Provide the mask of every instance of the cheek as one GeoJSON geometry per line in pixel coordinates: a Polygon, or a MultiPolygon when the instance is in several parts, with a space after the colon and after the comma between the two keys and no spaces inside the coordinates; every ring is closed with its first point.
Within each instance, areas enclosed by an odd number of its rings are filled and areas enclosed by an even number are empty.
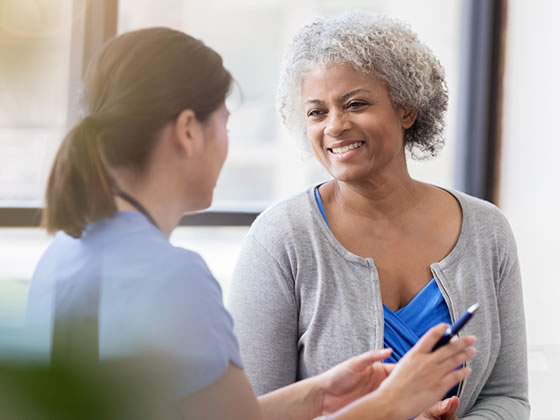
{"type": "Polygon", "coordinates": [[[213,132],[211,136],[212,145],[209,147],[210,151],[208,158],[215,161],[217,157],[222,161],[227,156],[228,150],[228,139],[227,130],[223,129],[224,130],[220,129],[213,132]]]}
{"type": "Polygon", "coordinates": [[[216,142],[213,148],[213,156],[209,157],[214,161],[214,168],[219,172],[223,166],[227,157],[228,151],[229,149],[227,132],[223,131],[225,132],[220,132],[218,136],[215,140],[216,142]]]}
{"type": "Polygon", "coordinates": [[[316,158],[321,159],[322,150],[321,141],[318,137],[313,135],[313,133],[309,132],[307,134],[307,141],[308,141],[312,151],[316,158]]]}
{"type": "Polygon", "coordinates": [[[222,135],[220,143],[221,155],[222,155],[224,160],[227,157],[229,149],[229,140],[227,132],[228,131],[224,131],[223,135],[222,135]]]}
{"type": "Polygon", "coordinates": [[[313,149],[317,148],[319,151],[322,147],[322,128],[317,125],[309,125],[309,123],[306,127],[306,131],[308,140],[311,144],[313,149]]]}

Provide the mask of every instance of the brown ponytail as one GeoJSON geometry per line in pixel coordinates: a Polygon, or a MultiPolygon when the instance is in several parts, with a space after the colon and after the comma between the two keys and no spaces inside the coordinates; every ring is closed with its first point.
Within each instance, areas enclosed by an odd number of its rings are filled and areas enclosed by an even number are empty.
{"type": "Polygon", "coordinates": [[[50,234],[58,230],[62,230],[72,237],[78,238],[87,224],[99,219],[112,216],[116,210],[112,193],[112,183],[103,163],[98,144],[98,134],[94,125],[90,119],[85,119],[71,130],[64,139],[58,151],[49,176],[46,193],[47,205],[43,214],[42,223],[50,234]]]}
{"type": "Polygon", "coordinates": [[[51,233],[61,230],[74,237],[80,237],[86,225],[115,214],[116,210],[113,195],[114,183],[110,175],[111,168],[128,167],[143,171],[161,129],[186,109],[192,109],[200,121],[204,121],[224,102],[232,81],[231,75],[224,67],[220,56],[200,41],[181,32],[165,28],[151,28],[127,33],[108,42],[92,61],[84,78],[84,105],[88,116],[68,133],[58,151],[48,179],[43,225],[51,233]]]}

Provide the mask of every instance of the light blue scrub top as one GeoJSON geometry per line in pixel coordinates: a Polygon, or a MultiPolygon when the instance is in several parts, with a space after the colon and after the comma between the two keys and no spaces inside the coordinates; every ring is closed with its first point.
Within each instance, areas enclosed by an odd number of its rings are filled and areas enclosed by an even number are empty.
{"type": "MultiPolygon", "coordinates": [[[[432,279],[406,306],[394,312],[384,304],[384,347],[394,349],[391,355],[386,362],[396,363],[403,357],[430,328],[442,322],[452,324],[449,310],[435,279],[432,279]]],[[[321,214],[328,227],[328,222],[317,186],[314,191],[317,204],[321,214]]],[[[455,387],[448,393],[447,397],[454,395],[459,387],[455,387]]]]}
{"type": "Polygon", "coordinates": [[[84,316],[90,310],[88,302],[91,287],[96,281],[100,281],[99,306],[99,358],[122,357],[144,349],[158,352],[172,368],[165,373],[171,399],[180,399],[209,385],[224,374],[230,361],[242,368],[238,343],[233,331],[233,320],[223,305],[221,289],[202,258],[196,253],[171,245],[166,237],[140,213],[131,211],[117,213],[113,218],[101,220],[88,226],[79,240],[59,232],[38,263],[29,292],[26,319],[27,326],[52,328],[52,319],[57,289],[57,305],[67,305],[70,300],[79,299],[83,303],[77,315],[84,316]]]}

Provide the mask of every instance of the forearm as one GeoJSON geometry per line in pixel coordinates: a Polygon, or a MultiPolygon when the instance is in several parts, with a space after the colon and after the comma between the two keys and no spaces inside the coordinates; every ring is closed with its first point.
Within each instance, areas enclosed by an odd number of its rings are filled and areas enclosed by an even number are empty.
{"type": "MultiPolygon", "coordinates": [[[[313,377],[293,384],[259,397],[260,405],[264,420],[284,420],[288,418],[295,420],[303,419],[310,420],[322,415],[323,399],[323,392],[319,377],[313,377]]],[[[329,420],[405,420],[394,413],[395,407],[391,402],[396,399],[379,392],[368,394],[325,418],[329,420]]]]}
{"type": "Polygon", "coordinates": [[[366,395],[326,418],[330,420],[406,420],[398,415],[395,410],[398,406],[399,402],[389,397],[380,392],[375,392],[366,395]]]}
{"type": "Polygon", "coordinates": [[[259,397],[259,401],[263,415],[264,420],[285,420],[287,417],[294,420],[303,419],[309,420],[321,415],[322,399],[322,391],[319,380],[315,377],[304,380],[295,383],[259,397]]]}

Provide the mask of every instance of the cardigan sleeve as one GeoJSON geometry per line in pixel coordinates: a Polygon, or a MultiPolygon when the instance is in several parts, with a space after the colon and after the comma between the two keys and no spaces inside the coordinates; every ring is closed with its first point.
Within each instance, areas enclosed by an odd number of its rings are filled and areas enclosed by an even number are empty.
{"type": "Polygon", "coordinates": [[[528,397],[528,377],[526,331],[523,304],[521,275],[515,242],[509,226],[506,221],[506,229],[499,241],[508,245],[500,267],[497,288],[499,327],[501,342],[500,349],[496,362],[488,379],[481,391],[474,406],[463,419],[474,420],[484,419],[503,420],[513,419],[520,420],[529,420],[530,408],[528,397]]]}
{"type": "Polygon", "coordinates": [[[234,319],[234,330],[240,343],[241,355],[246,373],[257,395],[261,395],[293,383],[297,380],[298,353],[297,335],[298,327],[298,312],[294,289],[294,280],[285,270],[254,234],[250,233],[245,240],[229,287],[227,305],[234,319]]]}

